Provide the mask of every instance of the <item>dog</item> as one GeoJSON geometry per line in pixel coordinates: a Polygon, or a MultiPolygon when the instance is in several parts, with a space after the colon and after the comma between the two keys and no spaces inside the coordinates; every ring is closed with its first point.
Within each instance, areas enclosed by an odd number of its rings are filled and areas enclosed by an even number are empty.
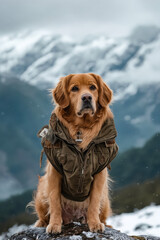
{"type": "Polygon", "coordinates": [[[51,117],[49,126],[46,127],[38,133],[42,138],[42,145],[47,156],[47,162],[45,171],[45,175],[39,178],[39,182],[36,194],[34,200],[34,206],[38,219],[34,226],[39,227],[46,227],[46,233],[61,233],[62,224],[66,224],[73,221],[80,221],[88,224],[90,231],[95,232],[104,230],[106,223],[106,219],[110,216],[112,212],[110,204],[109,191],[109,177],[107,167],[110,168],[110,163],[117,154],[118,147],[115,141],[116,133],[113,118],[113,114],[109,106],[112,100],[112,91],[98,74],[91,73],[83,73],[79,74],[71,74],[61,78],[55,89],[52,90],[53,99],[56,105],[51,117]]]}

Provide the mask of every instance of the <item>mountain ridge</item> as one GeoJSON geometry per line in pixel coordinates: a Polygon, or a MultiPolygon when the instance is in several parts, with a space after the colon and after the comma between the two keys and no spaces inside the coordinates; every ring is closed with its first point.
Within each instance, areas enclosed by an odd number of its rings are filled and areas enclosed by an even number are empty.
{"type": "Polygon", "coordinates": [[[52,83],[57,84],[58,78],[66,74],[82,72],[95,72],[101,75],[110,84],[119,80],[123,85],[129,83],[138,85],[144,83],[159,82],[159,72],[157,62],[160,61],[159,47],[160,43],[159,39],[160,33],[160,28],[153,26],[139,26],[133,30],[129,36],[125,38],[119,38],[115,39],[104,36],[106,35],[96,36],[91,36],[80,40],[53,34],[52,33],[30,32],[28,33],[24,32],[17,34],[1,37],[0,40],[1,47],[0,54],[1,73],[10,72],[25,81],[43,88],[52,86],[52,83]],[[148,80],[148,73],[146,76],[146,69],[150,75],[148,80]],[[154,80],[150,77],[154,75],[154,80]]]}

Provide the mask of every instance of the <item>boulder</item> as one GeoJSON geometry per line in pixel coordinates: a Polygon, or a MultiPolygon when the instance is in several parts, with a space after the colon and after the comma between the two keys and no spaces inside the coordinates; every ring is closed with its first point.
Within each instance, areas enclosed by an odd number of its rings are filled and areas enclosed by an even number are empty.
{"type": "Polygon", "coordinates": [[[144,240],[160,240],[160,238],[159,237],[149,236],[129,236],[117,230],[106,227],[104,232],[102,234],[101,232],[95,233],[90,232],[87,225],[76,222],[77,223],[73,223],[63,226],[62,228],[62,232],[59,234],[47,234],[45,228],[35,228],[31,227],[24,231],[15,234],[10,237],[10,240],[55,240],[53,239],[62,240],[84,240],[88,239],[90,240],[94,239],[99,240],[106,240],[104,239],[111,240],[137,240],[135,239],[144,240]]]}

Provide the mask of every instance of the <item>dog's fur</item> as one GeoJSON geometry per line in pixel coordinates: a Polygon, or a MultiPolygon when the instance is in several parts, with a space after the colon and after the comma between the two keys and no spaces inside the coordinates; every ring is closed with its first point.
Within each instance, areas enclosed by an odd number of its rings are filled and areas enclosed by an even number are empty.
{"type": "MultiPolygon", "coordinates": [[[[78,146],[83,149],[88,146],[92,139],[97,136],[104,122],[108,118],[114,118],[109,106],[112,99],[112,92],[109,87],[105,84],[100,76],[92,73],[86,73],[84,74],[72,74],[61,78],[56,88],[52,90],[54,100],[56,104],[55,113],[58,118],[69,131],[70,136],[74,139],[76,138],[77,131],[81,131],[83,140],[78,146]],[[82,109],[82,96],[87,94],[92,97],[92,108],[82,109]],[[78,87],[78,90],[73,91],[74,86],[78,87]]],[[[51,164],[47,160],[45,175],[39,179],[38,189],[34,201],[35,209],[39,219],[34,226],[41,227],[47,227],[46,230],[49,233],[57,233],[61,232],[62,223],[67,222],[68,216],[65,215],[65,210],[69,209],[70,216],[70,220],[78,219],[82,215],[86,215],[88,225],[90,230],[95,232],[99,230],[103,231],[106,224],[106,219],[111,213],[110,203],[108,189],[108,182],[109,176],[106,168],[99,173],[95,175],[89,197],[85,201],[81,202],[72,201],[64,198],[61,194],[61,181],[62,177],[51,164]]]]}

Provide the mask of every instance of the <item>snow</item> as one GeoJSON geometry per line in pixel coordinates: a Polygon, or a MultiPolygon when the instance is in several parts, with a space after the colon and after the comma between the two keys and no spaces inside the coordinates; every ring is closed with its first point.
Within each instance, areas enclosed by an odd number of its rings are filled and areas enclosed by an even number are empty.
{"type": "Polygon", "coordinates": [[[26,53],[32,49],[33,49],[34,45],[42,36],[46,36],[46,33],[39,31],[35,32],[26,32],[26,31],[15,35],[17,36],[13,35],[3,36],[0,40],[0,46],[1,44],[0,53],[1,58],[4,62],[5,64],[1,64],[0,70],[1,72],[6,71],[4,72],[8,71],[14,66],[19,63],[21,57],[25,55],[26,53]],[[6,64],[5,61],[6,61],[7,61],[6,64]]]}
{"type": "Polygon", "coordinates": [[[109,83],[118,81],[122,83],[129,83],[136,88],[137,88],[143,85],[147,85],[153,83],[160,83],[160,70],[159,66],[160,60],[160,40],[159,38],[157,42],[150,43],[152,44],[142,46],[142,47],[136,57],[131,60],[128,64],[127,69],[124,71],[118,72],[120,71],[115,71],[114,73],[110,72],[107,75],[108,80],[109,78],[109,83]],[[135,67],[137,60],[140,55],[145,55],[145,59],[143,64],[139,67],[135,67]]]}
{"type": "Polygon", "coordinates": [[[50,53],[46,54],[47,55],[41,57],[36,61],[29,67],[28,67],[26,71],[21,75],[22,79],[26,79],[30,78],[34,79],[38,74],[39,76],[39,66],[43,65],[45,62],[50,60],[51,58],[52,60],[53,54],[51,53],[50,53]]]}
{"type": "Polygon", "coordinates": [[[94,233],[90,232],[83,231],[82,233],[88,238],[94,238],[94,233]]]}
{"type": "Polygon", "coordinates": [[[114,43],[114,40],[112,39],[108,39],[103,36],[102,36],[98,39],[93,40],[93,41],[90,46],[94,48],[99,48],[103,49],[107,46],[109,46],[114,43]]]}
{"type": "Polygon", "coordinates": [[[48,44],[46,46],[43,50],[43,53],[46,54],[50,53],[50,51],[51,51],[53,47],[55,47],[58,42],[59,42],[59,38],[56,38],[54,39],[48,44]]]}
{"type": "Polygon", "coordinates": [[[148,206],[138,211],[138,210],[132,213],[124,213],[116,216],[112,216],[112,217],[108,219],[107,224],[114,226],[112,227],[114,228],[129,235],[152,235],[160,237],[160,206],[150,205],[152,206],[148,206]]]}
{"type": "Polygon", "coordinates": [[[82,237],[78,235],[72,235],[74,236],[70,236],[69,239],[72,240],[82,240],[82,237]]]}
{"type": "Polygon", "coordinates": [[[125,41],[123,42],[118,45],[116,46],[118,47],[115,47],[113,52],[112,53],[113,56],[114,54],[119,56],[122,55],[127,48],[129,43],[128,41],[125,41]]]}
{"type": "Polygon", "coordinates": [[[137,92],[137,87],[135,85],[131,84],[122,91],[120,90],[119,92],[118,90],[114,97],[114,100],[117,101],[122,99],[126,97],[127,96],[131,96],[136,94],[137,92]]]}

